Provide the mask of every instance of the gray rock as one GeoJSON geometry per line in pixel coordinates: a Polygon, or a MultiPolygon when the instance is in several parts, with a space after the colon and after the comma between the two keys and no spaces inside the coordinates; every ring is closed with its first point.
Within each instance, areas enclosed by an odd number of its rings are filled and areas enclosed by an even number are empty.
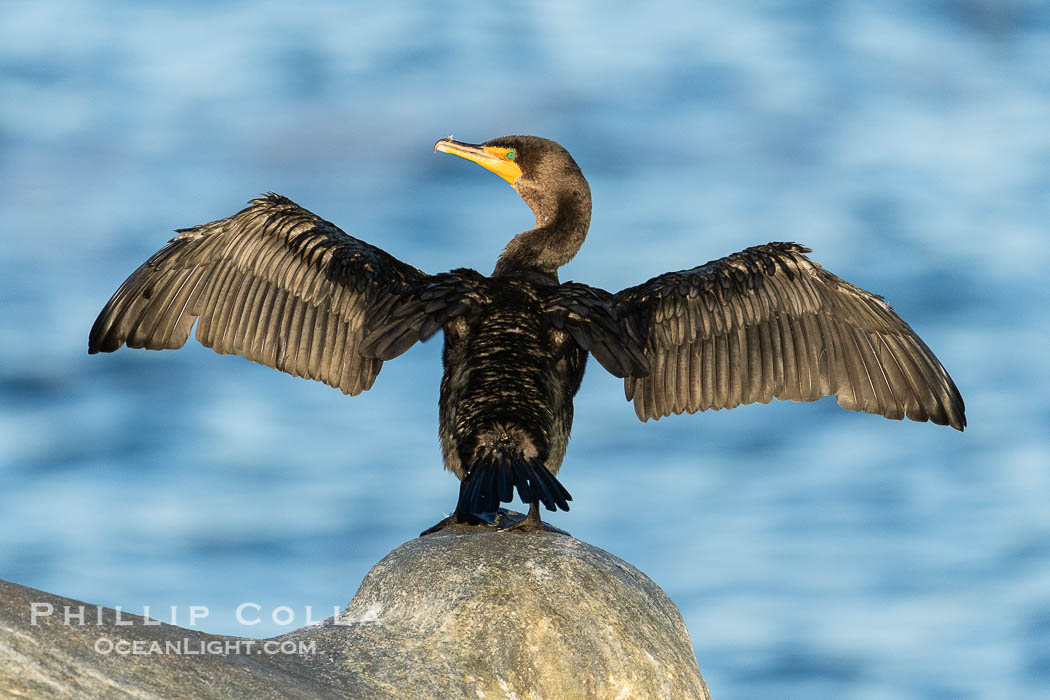
{"type": "Polygon", "coordinates": [[[671,600],[646,575],[610,554],[571,537],[547,532],[524,534],[455,526],[398,547],[372,569],[348,607],[338,616],[269,641],[301,653],[258,654],[263,641],[255,639],[251,653],[186,653],[203,649],[202,644],[237,645],[243,638],[215,636],[166,624],[145,625],[143,617],[122,613],[123,625],[116,625],[116,611],[86,605],[85,624],[65,624],[64,605],[76,612],[83,603],[0,581],[0,695],[35,697],[93,697],[123,695],[134,697],[458,697],[487,698],[638,697],[709,698],[683,620],[671,600]],[[100,639],[138,641],[143,654],[98,653],[96,646],[100,639]],[[52,605],[53,613],[31,622],[32,603],[52,605]],[[178,642],[180,653],[160,651],[178,642]]]}

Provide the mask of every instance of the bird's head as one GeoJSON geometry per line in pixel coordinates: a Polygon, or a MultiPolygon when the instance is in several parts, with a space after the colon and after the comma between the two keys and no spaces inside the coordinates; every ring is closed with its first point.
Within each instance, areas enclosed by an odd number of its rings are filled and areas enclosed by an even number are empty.
{"type": "Polygon", "coordinates": [[[589,187],[578,165],[566,149],[556,142],[541,137],[516,135],[499,137],[480,144],[470,144],[443,138],[435,144],[435,150],[466,158],[497,174],[509,183],[536,214],[538,226],[548,225],[554,218],[561,200],[567,197],[585,197],[589,215],[590,197],[589,187]]]}
{"type": "Polygon", "coordinates": [[[499,137],[480,144],[461,143],[450,138],[439,140],[435,145],[435,151],[453,154],[474,162],[502,177],[514,188],[536,215],[537,226],[524,241],[516,238],[500,258],[505,267],[528,267],[552,273],[576,254],[586,235],[591,215],[591,199],[589,186],[580,169],[568,151],[556,142],[541,137],[516,135],[499,137]]]}

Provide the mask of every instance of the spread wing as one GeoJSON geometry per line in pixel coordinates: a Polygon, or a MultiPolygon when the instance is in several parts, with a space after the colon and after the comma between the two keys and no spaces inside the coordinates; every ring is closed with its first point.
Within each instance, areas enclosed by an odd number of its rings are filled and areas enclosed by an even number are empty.
{"type": "Polygon", "coordinates": [[[236,354],[296,376],[315,379],[355,396],[371,387],[386,357],[361,353],[369,325],[389,314],[400,302],[412,296],[412,287],[427,275],[379,249],[351,236],[285,198],[271,193],[231,217],[182,231],[133,273],[107,303],[89,333],[89,353],[114,351],[122,346],[164,350],[183,346],[195,322],[198,341],[222,354],[236,354]]]}
{"type": "Polygon", "coordinates": [[[640,328],[652,371],[646,376],[625,378],[625,392],[641,420],[700,410],[728,408],[754,402],[767,403],[773,398],[808,402],[833,393],[842,407],[898,419],[927,420],[961,430],[965,427],[964,403],[953,381],[931,350],[882,298],[851,285],[805,257],[809,249],[792,243],[769,243],[687,270],[664,274],[614,295],[614,304],[624,323],[640,328]]]}

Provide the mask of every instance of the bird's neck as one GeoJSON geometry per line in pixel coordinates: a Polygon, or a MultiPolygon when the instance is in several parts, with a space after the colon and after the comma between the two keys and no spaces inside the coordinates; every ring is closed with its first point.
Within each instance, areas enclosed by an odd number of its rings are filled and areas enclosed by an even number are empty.
{"type": "Polygon", "coordinates": [[[493,272],[493,277],[524,271],[538,272],[557,280],[557,270],[575,256],[585,240],[589,227],[591,212],[591,201],[589,189],[584,185],[585,189],[559,193],[555,195],[524,191],[520,193],[536,215],[536,227],[515,236],[501,253],[493,272]]]}

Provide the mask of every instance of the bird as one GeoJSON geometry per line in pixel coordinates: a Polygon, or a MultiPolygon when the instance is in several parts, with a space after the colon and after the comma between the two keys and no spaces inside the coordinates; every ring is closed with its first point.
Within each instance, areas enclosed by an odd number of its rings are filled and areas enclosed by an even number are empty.
{"type": "Polygon", "coordinates": [[[508,182],[535,214],[535,226],[510,238],[489,276],[465,267],[431,275],[342,230],[284,197],[269,192],[230,217],[182,230],[127,278],[104,307],[90,331],[88,353],[111,352],[121,348],[175,349],[183,346],[196,323],[196,340],[222,354],[234,354],[296,376],[318,380],[354,397],[372,387],[383,365],[442,330],[444,340],[439,408],[439,438],[445,468],[461,480],[455,510],[422,535],[456,524],[483,524],[517,493],[530,512],[505,528],[527,532],[552,529],[541,520],[539,506],[568,512],[571,495],[558,479],[573,421],[573,403],[589,357],[624,383],[625,395],[640,421],[781,399],[806,402],[833,395],[844,409],[965,429],[963,396],[935,354],[883,298],[846,282],[809,258],[810,249],[792,242],[769,242],[688,269],[661,274],[615,293],[559,278],[559,270],[578,253],[589,231],[592,205],[590,186],[567,149],[547,138],[502,136],[477,145],[444,138],[433,149],[474,162],[508,182]]]}

